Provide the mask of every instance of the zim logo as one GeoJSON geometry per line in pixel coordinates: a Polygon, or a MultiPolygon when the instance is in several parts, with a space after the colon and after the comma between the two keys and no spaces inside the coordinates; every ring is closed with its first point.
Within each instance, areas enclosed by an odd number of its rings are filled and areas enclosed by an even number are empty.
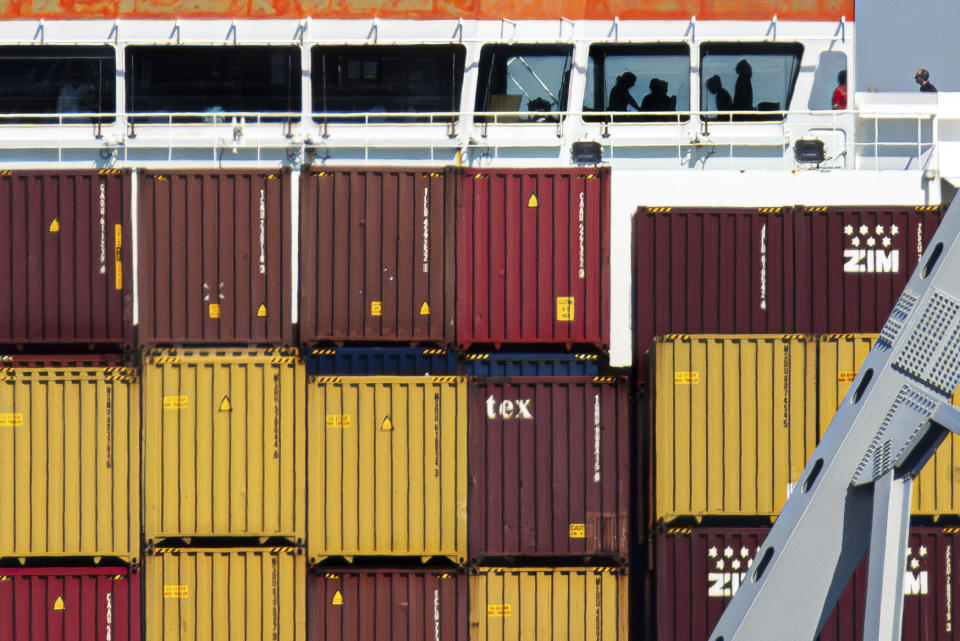
{"type": "Polygon", "coordinates": [[[900,233],[897,225],[892,225],[887,229],[882,225],[878,225],[872,229],[863,224],[856,231],[853,226],[848,224],[844,229],[844,233],[848,238],[850,247],[844,248],[844,273],[890,273],[899,272],[900,266],[900,251],[896,249],[890,249],[894,237],[900,233]]]}

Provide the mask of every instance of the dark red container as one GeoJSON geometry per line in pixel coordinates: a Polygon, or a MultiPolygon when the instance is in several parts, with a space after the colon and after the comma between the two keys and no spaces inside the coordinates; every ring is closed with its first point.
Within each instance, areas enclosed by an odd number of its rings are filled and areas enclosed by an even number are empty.
{"type": "Polygon", "coordinates": [[[519,343],[589,344],[605,350],[609,343],[610,276],[609,272],[610,176],[609,169],[530,170],[466,171],[463,184],[464,206],[458,225],[457,300],[457,336],[459,345],[519,343]]]}
{"type": "Polygon", "coordinates": [[[623,564],[628,556],[630,501],[629,493],[631,449],[627,379],[595,377],[517,378],[476,380],[469,388],[468,432],[469,444],[469,547],[471,560],[478,561],[500,558],[567,557],[612,559],[623,564]]]}
{"type": "Polygon", "coordinates": [[[350,639],[356,641],[400,641],[415,640],[467,641],[467,580],[465,574],[454,571],[419,569],[394,570],[376,569],[327,569],[308,572],[307,599],[308,641],[325,641],[333,639],[350,639]]]}
{"type": "Polygon", "coordinates": [[[195,343],[242,344],[292,344],[290,241],[290,171],[202,171],[163,173],[144,172],[139,179],[139,341],[144,344],[195,343]]]}
{"type": "MultiPolygon", "coordinates": [[[[708,639],[724,608],[746,575],[746,569],[769,530],[765,528],[698,528],[675,530],[655,535],[655,560],[649,583],[652,590],[657,641],[701,641],[708,639]]],[[[960,638],[951,607],[960,597],[960,587],[952,575],[954,560],[960,549],[960,528],[912,527],[904,576],[905,596],[902,638],[906,641],[946,641],[960,638]]],[[[866,558],[858,568],[826,623],[820,636],[820,641],[856,641],[862,638],[867,574],[866,558]]]]}
{"type": "Polygon", "coordinates": [[[0,171],[0,256],[5,257],[0,263],[0,343],[34,346],[56,344],[70,344],[107,350],[133,345],[130,172],[118,170],[95,171],[0,171]]]}
{"type": "Polygon", "coordinates": [[[300,239],[300,338],[303,343],[354,340],[450,344],[454,343],[455,293],[455,233],[459,178],[458,170],[404,169],[330,169],[306,169],[301,176],[300,239]]]}
{"type": "Polygon", "coordinates": [[[0,641],[51,641],[56,640],[87,641],[135,641],[141,638],[140,577],[125,567],[64,567],[60,568],[0,568],[0,641]]]}

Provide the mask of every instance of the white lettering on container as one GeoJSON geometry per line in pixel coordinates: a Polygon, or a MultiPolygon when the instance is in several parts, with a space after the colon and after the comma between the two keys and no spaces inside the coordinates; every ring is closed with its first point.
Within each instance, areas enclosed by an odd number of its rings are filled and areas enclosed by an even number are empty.
{"type": "Polygon", "coordinates": [[[505,419],[510,419],[514,418],[524,420],[529,420],[533,419],[532,413],[529,406],[533,399],[526,399],[504,400],[498,403],[492,394],[486,401],[486,405],[487,415],[489,419],[495,419],[499,417],[505,419]]]}
{"type": "Polygon", "coordinates": [[[105,623],[106,621],[105,630],[105,641],[112,641],[112,592],[108,592],[106,595],[106,612],[105,623]]]}
{"type": "Polygon", "coordinates": [[[422,224],[423,232],[423,246],[422,269],[423,273],[429,273],[429,190],[425,186],[423,197],[423,219],[422,224]]]}
{"type": "Polygon", "coordinates": [[[265,239],[265,219],[266,215],[265,198],[265,190],[261,188],[260,192],[259,215],[259,274],[266,274],[265,239]]]}
{"type": "Polygon", "coordinates": [[[105,184],[101,183],[99,187],[99,216],[100,234],[99,273],[106,274],[106,214],[105,209],[106,205],[105,188],[105,184]]]}
{"type": "Polygon", "coordinates": [[[434,633],[435,641],[440,641],[440,615],[439,594],[439,590],[435,588],[434,593],[433,615],[434,623],[434,633]]]}
{"type": "Polygon", "coordinates": [[[761,226],[760,243],[760,310],[766,310],[767,304],[766,296],[767,284],[767,264],[766,235],[767,227],[765,223],[761,226]]]}
{"type": "Polygon", "coordinates": [[[579,224],[578,236],[579,244],[579,266],[578,275],[580,279],[585,279],[585,197],[582,191],[579,196],[579,216],[578,214],[579,224]]]}
{"type": "Polygon", "coordinates": [[[890,273],[899,271],[899,249],[888,252],[880,250],[846,249],[844,253],[845,262],[844,267],[844,273],[890,273]]]}
{"type": "Polygon", "coordinates": [[[594,470],[593,483],[600,483],[600,440],[601,436],[600,421],[601,412],[600,409],[600,396],[596,393],[594,400],[594,470]]]}

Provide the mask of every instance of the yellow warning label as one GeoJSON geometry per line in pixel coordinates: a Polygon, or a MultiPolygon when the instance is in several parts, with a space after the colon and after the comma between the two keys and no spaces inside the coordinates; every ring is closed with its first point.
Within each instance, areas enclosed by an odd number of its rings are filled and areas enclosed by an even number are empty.
{"type": "Polygon", "coordinates": [[[163,409],[183,409],[188,407],[188,396],[184,395],[177,396],[175,395],[163,396],[163,409]]]}
{"type": "Polygon", "coordinates": [[[857,375],[857,371],[844,371],[842,370],[838,372],[838,376],[837,381],[840,383],[850,383],[854,381],[857,375]]]}
{"type": "Polygon", "coordinates": [[[55,602],[53,609],[55,611],[61,611],[65,610],[64,602],[62,596],[58,596],[55,602]]]}
{"type": "Polygon", "coordinates": [[[219,319],[221,315],[221,308],[219,303],[209,303],[208,314],[209,318],[214,319],[219,319]]]}
{"type": "Polygon", "coordinates": [[[390,416],[386,416],[381,423],[380,430],[385,431],[393,431],[393,424],[390,416]]]}
{"type": "Polygon", "coordinates": [[[122,226],[118,224],[115,227],[115,290],[122,290],[122,226]]]}
{"type": "Polygon", "coordinates": [[[420,315],[430,315],[430,309],[428,303],[424,301],[419,311],[420,315]]]}
{"type": "Polygon", "coordinates": [[[569,523],[569,538],[585,538],[585,523],[569,523]]]}
{"type": "Polygon", "coordinates": [[[343,597],[341,591],[337,590],[334,595],[331,602],[333,606],[334,605],[338,606],[343,605],[343,597]]]}
{"type": "Polygon", "coordinates": [[[499,603],[497,604],[488,604],[487,609],[487,617],[508,617],[512,616],[512,606],[508,603],[499,603]]]}
{"type": "Polygon", "coordinates": [[[556,320],[562,322],[572,322],[575,317],[575,301],[574,297],[557,297],[556,304],[556,320]]]}
{"type": "Polygon", "coordinates": [[[535,194],[531,194],[529,198],[527,203],[527,207],[534,208],[538,207],[539,203],[537,198],[535,194]]]}
{"type": "Polygon", "coordinates": [[[378,316],[376,317],[382,316],[382,301],[371,301],[371,316],[378,316]]]}
{"type": "Polygon", "coordinates": [[[232,407],[229,398],[226,396],[224,396],[221,401],[218,410],[222,412],[228,412],[232,410],[232,407]]]}
{"type": "Polygon", "coordinates": [[[189,589],[187,585],[165,584],[163,587],[163,599],[187,599],[189,594],[189,589]]]}
{"type": "Polygon", "coordinates": [[[267,310],[265,306],[265,304],[261,303],[257,311],[257,316],[263,318],[267,317],[267,310]]]}
{"type": "Polygon", "coordinates": [[[352,419],[350,414],[326,414],[326,427],[329,429],[346,428],[350,428],[352,424],[352,419]]]}
{"type": "Polygon", "coordinates": [[[688,384],[699,384],[700,380],[699,371],[675,371],[674,376],[674,382],[679,385],[688,384]]]}
{"type": "Polygon", "coordinates": [[[54,218],[51,222],[48,228],[48,232],[56,233],[60,231],[60,226],[57,218],[54,218]]]}
{"type": "Polygon", "coordinates": [[[18,427],[23,425],[23,413],[0,413],[0,427],[18,427]]]}

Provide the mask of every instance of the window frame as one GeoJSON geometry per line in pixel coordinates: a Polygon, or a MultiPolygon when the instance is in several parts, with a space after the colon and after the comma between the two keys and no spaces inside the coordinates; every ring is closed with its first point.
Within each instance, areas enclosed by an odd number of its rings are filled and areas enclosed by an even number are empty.
{"type": "MultiPolygon", "coordinates": [[[[571,94],[571,77],[575,64],[576,47],[573,43],[567,42],[530,43],[526,42],[489,42],[482,45],[477,62],[477,79],[474,100],[474,113],[479,114],[494,114],[503,111],[523,111],[522,109],[512,110],[490,110],[488,104],[491,96],[498,94],[489,94],[487,78],[492,77],[494,52],[498,50],[508,51],[514,49],[520,55],[550,55],[565,56],[568,61],[565,65],[561,79],[560,94],[556,111],[541,111],[523,112],[530,115],[512,116],[496,119],[496,124],[519,122],[529,124],[556,123],[569,113],[571,94]]],[[[477,115],[474,120],[479,123],[493,123],[496,118],[484,115],[477,115]]]]}

